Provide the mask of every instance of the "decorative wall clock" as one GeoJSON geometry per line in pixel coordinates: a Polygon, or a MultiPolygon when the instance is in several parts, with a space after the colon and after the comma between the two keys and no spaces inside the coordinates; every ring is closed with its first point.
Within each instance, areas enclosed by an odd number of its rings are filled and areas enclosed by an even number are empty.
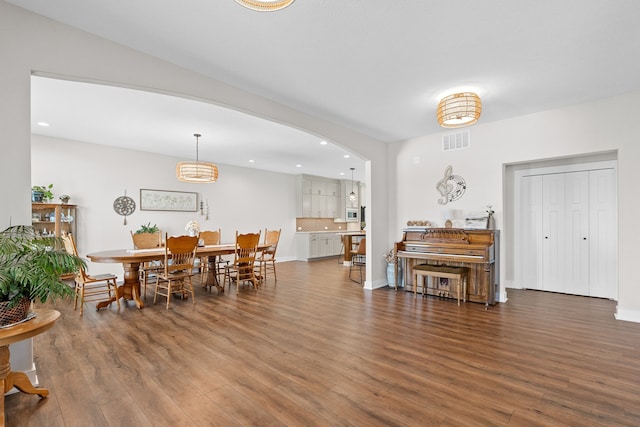
{"type": "Polygon", "coordinates": [[[436,188],[442,196],[438,201],[439,204],[443,205],[461,198],[466,190],[466,183],[463,177],[452,173],[452,166],[450,165],[446,167],[443,179],[439,180],[436,185],[436,188]]]}
{"type": "Polygon", "coordinates": [[[131,197],[126,196],[126,190],[123,196],[119,196],[121,197],[116,198],[113,204],[113,208],[117,214],[124,216],[124,225],[127,225],[127,221],[126,217],[134,212],[136,207],[135,201],[131,197]]]}

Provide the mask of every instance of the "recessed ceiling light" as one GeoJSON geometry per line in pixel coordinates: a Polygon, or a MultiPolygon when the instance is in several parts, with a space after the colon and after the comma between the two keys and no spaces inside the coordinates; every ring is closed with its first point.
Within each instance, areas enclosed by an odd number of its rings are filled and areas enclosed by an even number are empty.
{"type": "Polygon", "coordinates": [[[340,172],[339,174],[340,176],[344,176],[346,174],[344,172],[340,172]]]}
{"type": "Polygon", "coordinates": [[[255,163],[255,160],[251,159],[250,158],[249,163],[255,163]]]}
{"type": "Polygon", "coordinates": [[[327,141],[323,141],[325,140],[319,142],[321,143],[319,144],[323,145],[327,145],[328,144],[327,141]]]}
{"type": "Polygon", "coordinates": [[[349,154],[345,154],[344,157],[345,158],[350,158],[350,155],[349,154]]]}
{"type": "Polygon", "coordinates": [[[37,122],[37,125],[45,127],[48,127],[49,125],[49,123],[45,122],[40,121],[42,122],[37,122]]]}
{"type": "Polygon", "coordinates": [[[296,167],[296,168],[300,168],[303,166],[301,164],[297,164],[296,167]]]}

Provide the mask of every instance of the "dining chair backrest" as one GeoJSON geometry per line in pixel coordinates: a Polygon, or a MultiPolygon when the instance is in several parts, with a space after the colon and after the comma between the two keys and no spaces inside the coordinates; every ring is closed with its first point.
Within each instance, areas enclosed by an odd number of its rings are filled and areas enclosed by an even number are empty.
{"type": "Polygon", "coordinates": [[[149,249],[158,248],[162,247],[162,233],[159,231],[155,233],[135,233],[131,231],[131,235],[134,247],[134,249],[149,249]]]}
{"type": "Polygon", "coordinates": [[[200,239],[203,241],[204,245],[219,245],[221,241],[221,231],[219,228],[218,230],[206,231],[201,231],[200,234],[200,239]]]}
{"type": "Polygon", "coordinates": [[[235,258],[234,265],[252,265],[254,264],[261,233],[255,233],[239,234],[236,230],[236,243],[235,258]]]}
{"type": "MultiPolygon", "coordinates": [[[[67,234],[62,237],[66,252],[77,257],[79,257],[76,244],[71,234],[67,234]]],[[[80,268],[78,273],[76,275],[76,280],[83,282],[87,281],[87,276],[86,272],[84,268],[80,268]]]]}
{"type": "Polygon", "coordinates": [[[360,241],[358,247],[357,252],[356,250],[356,255],[366,255],[366,238],[363,237],[360,241]]]}
{"type": "Polygon", "coordinates": [[[185,270],[189,271],[193,269],[199,236],[175,236],[169,237],[167,233],[166,237],[165,254],[165,261],[164,266],[166,275],[176,271],[181,271],[185,270]]]}
{"type": "Polygon", "coordinates": [[[265,255],[266,253],[274,257],[276,252],[281,232],[281,229],[277,230],[273,230],[269,231],[270,230],[265,229],[264,243],[269,245],[269,247],[263,251],[265,255]]]}

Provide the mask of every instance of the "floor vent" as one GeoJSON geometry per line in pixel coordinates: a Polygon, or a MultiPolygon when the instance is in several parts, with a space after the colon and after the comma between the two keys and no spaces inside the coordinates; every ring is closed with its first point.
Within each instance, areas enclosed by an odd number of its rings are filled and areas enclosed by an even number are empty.
{"type": "Polygon", "coordinates": [[[443,135],[442,140],[442,151],[446,151],[455,150],[465,149],[470,147],[470,130],[453,133],[443,135]]]}

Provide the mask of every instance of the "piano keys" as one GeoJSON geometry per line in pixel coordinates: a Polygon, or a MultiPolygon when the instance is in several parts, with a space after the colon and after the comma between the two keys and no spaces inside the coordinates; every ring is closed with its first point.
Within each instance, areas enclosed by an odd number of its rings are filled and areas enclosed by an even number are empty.
{"type": "MultiPolygon", "coordinates": [[[[406,290],[412,290],[417,285],[413,283],[413,267],[418,264],[442,265],[451,266],[463,266],[469,268],[466,300],[491,305],[496,303],[496,295],[499,284],[499,230],[485,230],[450,228],[431,228],[411,227],[403,231],[402,241],[395,243],[394,247],[397,259],[395,275],[395,285],[397,291],[398,277],[398,263],[402,263],[402,272],[406,290]]],[[[438,291],[427,290],[428,293],[434,294],[438,291]]],[[[442,286],[446,286],[445,280],[442,286]]]]}

